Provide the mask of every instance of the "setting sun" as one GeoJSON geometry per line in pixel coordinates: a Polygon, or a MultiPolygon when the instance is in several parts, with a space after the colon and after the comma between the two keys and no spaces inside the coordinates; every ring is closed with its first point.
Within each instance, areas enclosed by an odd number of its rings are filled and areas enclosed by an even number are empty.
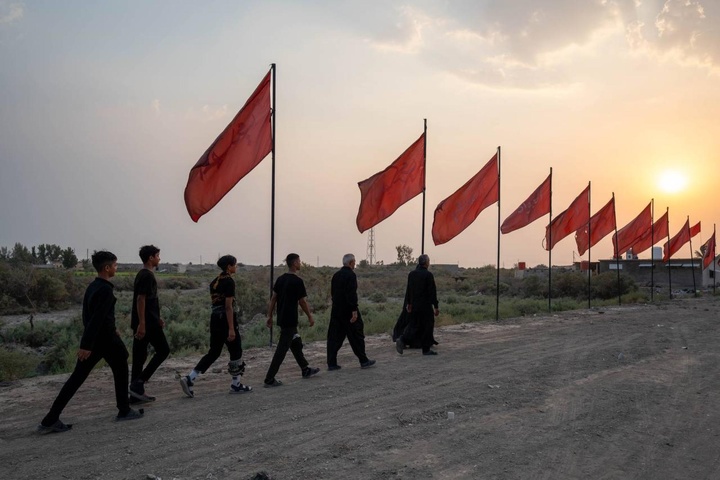
{"type": "Polygon", "coordinates": [[[666,170],[659,177],[658,185],[663,192],[670,193],[677,193],[685,189],[687,182],[687,177],[678,171],[670,170],[666,170]]]}

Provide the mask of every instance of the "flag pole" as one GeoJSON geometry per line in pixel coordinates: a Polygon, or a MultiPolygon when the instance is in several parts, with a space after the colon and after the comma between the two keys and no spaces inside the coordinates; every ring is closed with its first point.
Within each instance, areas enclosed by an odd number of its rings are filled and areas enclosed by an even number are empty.
{"type": "Polygon", "coordinates": [[[422,201],[422,227],[421,236],[421,254],[425,253],[424,247],[425,243],[425,237],[424,235],[425,231],[426,189],[426,180],[427,176],[426,171],[426,159],[427,137],[427,119],[424,119],[423,149],[423,178],[422,201]]]}
{"type": "Polygon", "coordinates": [[[500,196],[501,188],[501,147],[498,145],[497,150],[498,178],[498,213],[497,236],[497,266],[496,289],[496,322],[499,322],[499,316],[500,276],[500,239],[501,213],[500,208],[501,194],[500,196]]]}
{"type": "MultiPolygon", "coordinates": [[[[669,264],[669,258],[668,260],[668,267],[667,265],[668,271],[669,292],[669,296],[670,300],[672,298],[671,283],[671,270],[669,264]]],[[[669,222],[669,207],[666,207],[667,218],[668,246],[668,250],[669,248],[670,233],[669,222]]]]}
{"type": "Polygon", "coordinates": [[[588,295],[588,309],[592,308],[591,307],[591,246],[592,242],[591,231],[591,221],[590,223],[591,215],[591,180],[588,183],[588,285],[587,289],[588,295]]]}
{"type": "Polygon", "coordinates": [[[618,247],[618,235],[617,224],[616,209],[614,192],[612,192],[613,206],[613,213],[615,220],[615,232],[614,251],[616,262],[617,279],[618,293],[618,305],[621,305],[621,282],[620,267],[618,247]]]}
{"type": "MultiPolygon", "coordinates": [[[[652,248],[651,251],[651,304],[654,300],[654,292],[655,288],[654,281],[654,259],[652,253],[652,248]]],[[[651,231],[651,241],[652,243],[654,232],[654,197],[651,200],[651,223],[650,227],[651,231]]]]}
{"type": "Polygon", "coordinates": [[[715,295],[716,291],[716,264],[717,264],[716,260],[717,244],[716,230],[716,226],[714,223],[713,230],[713,236],[714,242],[712,259],[713,267],[713,295],[715,295]]]}
{"type": "MultiPolygon", "coordinates": [[[[271,229],[270,252],[270,277],[269,279],[270,293],[271,298],[273,291],[274,269],[275,224],[275,176],[276,166],[275,157],[276,135],[275,131],[276,125],[276,63],[271,63],[272,79],[272,99],[271,110],[272,132],[271,177],[271,229]]],[[[270,322],[269,347],[272,347],[273,341],[273,326],[270,322]]]]}
{"type": "Polygon", "coordinates": [[[693,280],[693,284],[694,296],[697,297],[697,291],[695,274],[694,269],[694,263],[692,243],[692,238],[690,230],[691,227],[689,223],[689,215],[688,218],[688,230],[690,250],[691,255],[690,256],[691,265],[691,269],[693,280]]]}
{"type": "MultiPolygon", "coordinates": [[[[551,312],[552,286],[552,263],[551,248],[548,248],[548,286],[548,311],[551,312]]],[[[550,200],[549,223],[549,227],[552,222],[552,166],[550,169],[550,200]]],[[[548,227],[548,247],[552,244],[552,229],[548,227]]]]}

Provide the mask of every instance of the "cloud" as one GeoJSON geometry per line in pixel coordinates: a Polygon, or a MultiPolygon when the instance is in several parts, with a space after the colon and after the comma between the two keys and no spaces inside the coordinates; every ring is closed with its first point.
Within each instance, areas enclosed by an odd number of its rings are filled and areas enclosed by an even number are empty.
{"type": "Polygon", "coordinates": [[[24,13],[24,5],[21,3],[15,3],[7,4],[3,2],[0,2],[0,24],[8,24],[13,22],[22,18],[24,13]]]}

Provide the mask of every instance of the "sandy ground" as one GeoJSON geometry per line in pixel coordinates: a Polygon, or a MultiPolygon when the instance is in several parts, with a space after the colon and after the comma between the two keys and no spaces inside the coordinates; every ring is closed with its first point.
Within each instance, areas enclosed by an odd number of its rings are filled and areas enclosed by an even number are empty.
{"type": "MultiPolygon", "coordinates": [[[[110,370],[96,370],[66,409],[62,420],[75,425],[72,432],[40,436],[34,430],[67,376],[48,376],[0,386],[0,478],[143,479],[247,479],[263,472],[275,479],[720,479],[720,393],[719,368],[720,298],[686,298],[664,303],[561,313],[556,315],[510,320],[497,324],[455,326],[437,330],[439,356],[423,357],[415,349],[398,356],[387,335],[367,338],[369,356],[377,360],[377,367],[361,371],[347,344],[340,355],[341,370],[303,379],[290,355],[278,375],[286,385],[269,390],[261,386],[271,353],[268,348],[246,351],[246,382],[257,388],[248,395],[229,395],[227,373],[209,373],[196,382],[196,398],[185,398],[173,376],[177,368],[185,373],[198,358],[169,359],[146,388],[159,399],[145,410],[145,419],[116,424],[110,370]]],[[[324,344],[316,342],[305,347],[310,364],[324,367],[324,344]]],[[[225,367],[224,356],[214,366],[225,367]]]]}

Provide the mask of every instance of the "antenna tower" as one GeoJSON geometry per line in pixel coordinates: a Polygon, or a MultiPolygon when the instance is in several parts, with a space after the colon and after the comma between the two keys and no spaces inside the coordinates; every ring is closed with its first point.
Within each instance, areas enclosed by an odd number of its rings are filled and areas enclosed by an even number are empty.
{"type": "Polygon", "coordinates": [[[376,263],[375,244],[375,239],[374,228],[370,228],[369,233],[366,254],[366,259],[369,265],[373,265],[376,263]]]}

